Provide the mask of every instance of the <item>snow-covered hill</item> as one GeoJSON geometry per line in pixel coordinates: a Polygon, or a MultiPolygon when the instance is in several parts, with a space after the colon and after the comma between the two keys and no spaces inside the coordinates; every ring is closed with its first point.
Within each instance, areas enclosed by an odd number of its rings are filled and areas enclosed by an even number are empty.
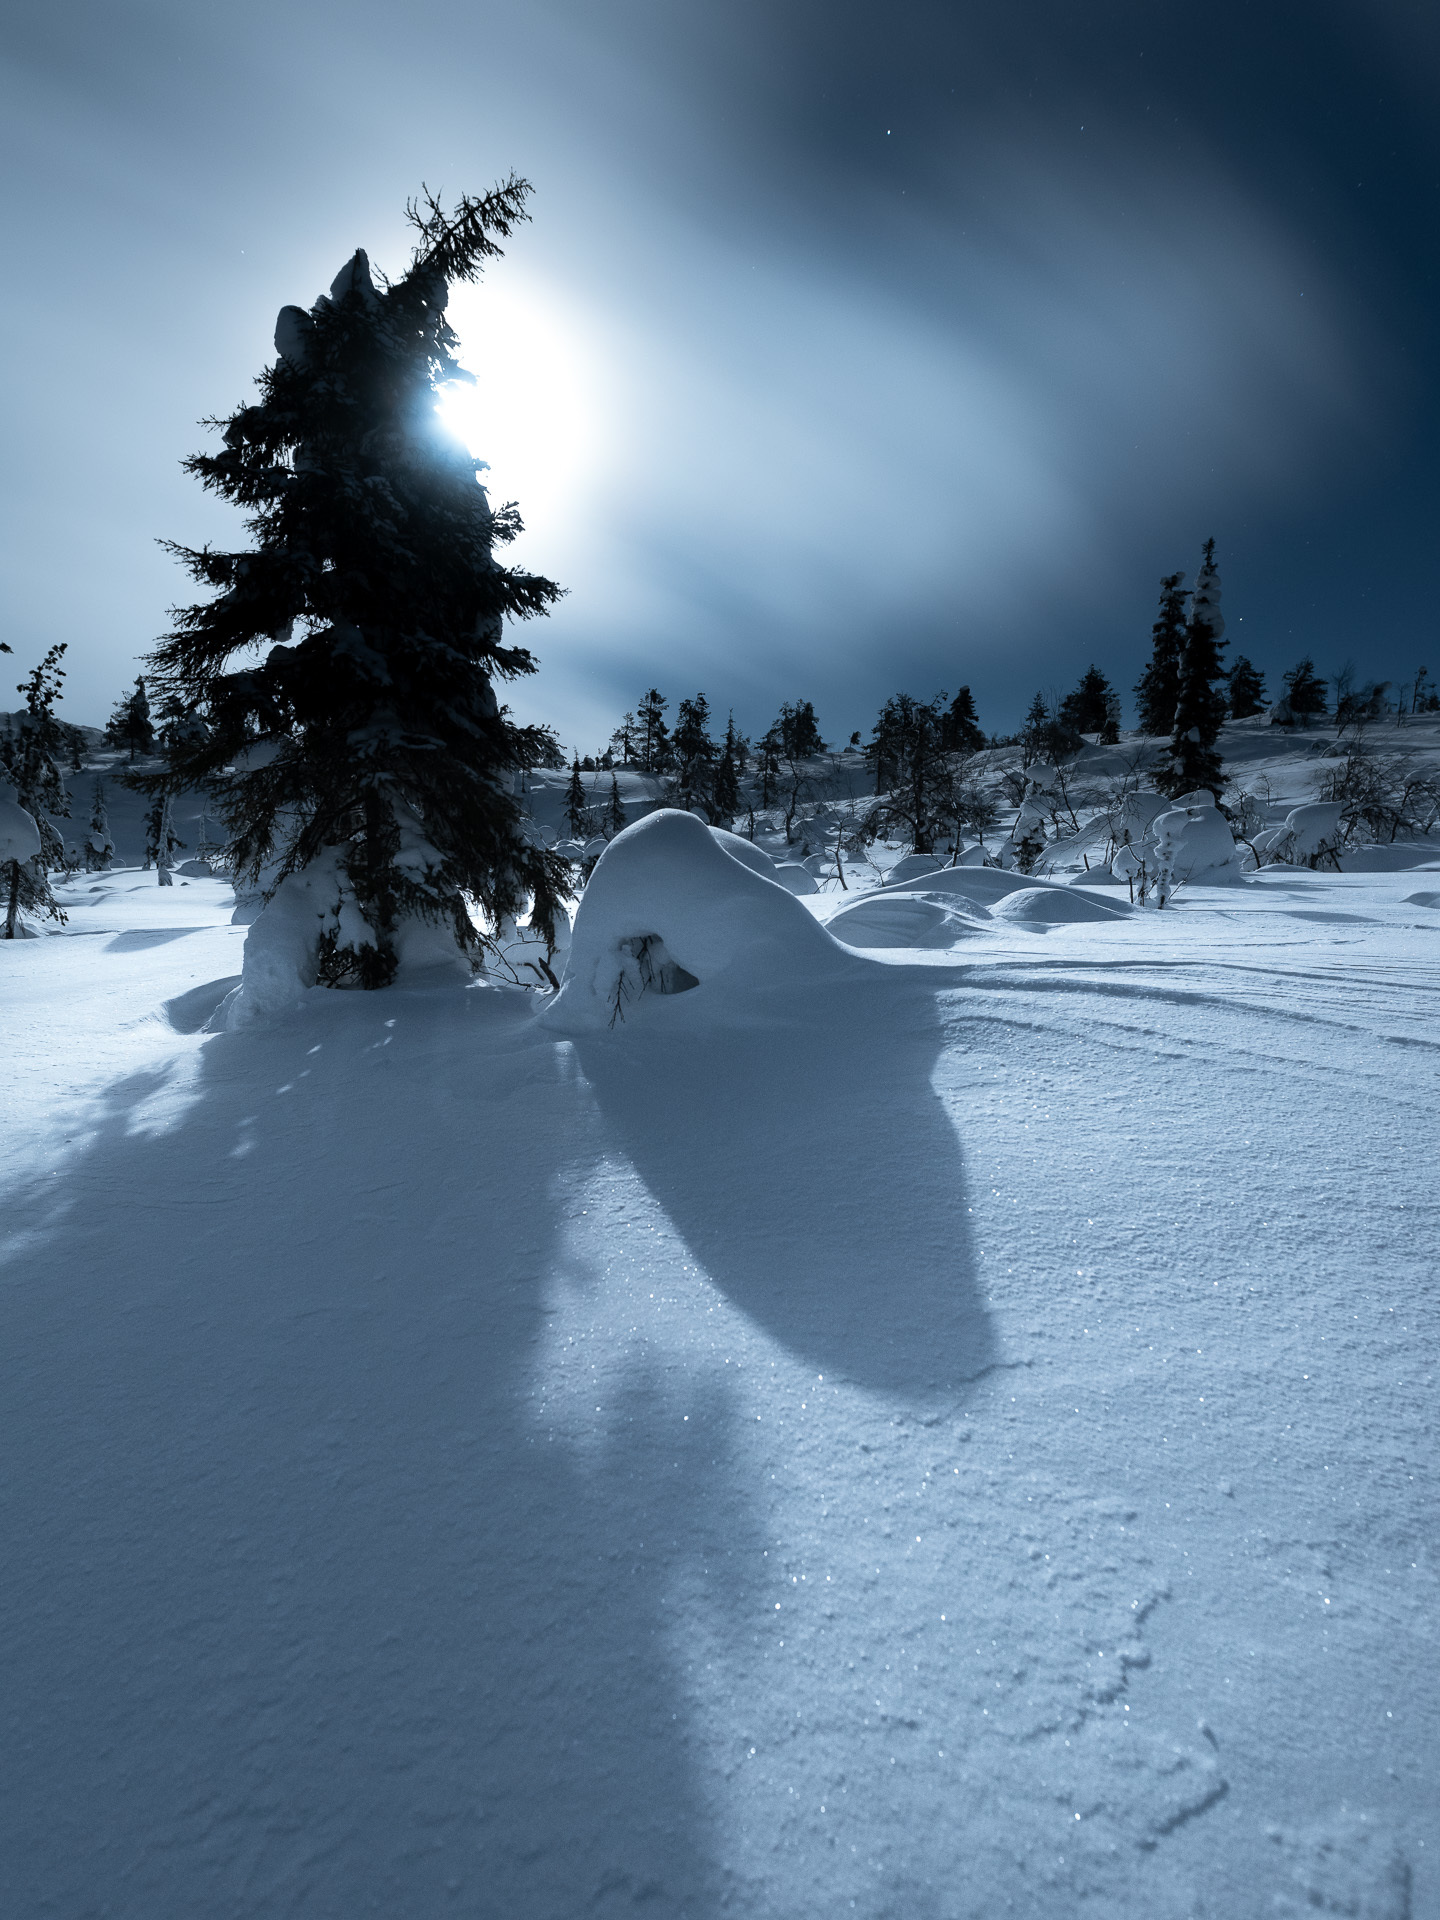
{"type": "MultiPolygon", "coordinates": [[[[1424,871],[1318,874],[1277,867],[1235,886],[1186,888],[1163,914],[1129,911],[1123,888],[1036,887],[1011,874],[810,895],[796,905],[845,935],[852,960],[826,977],[773,966],[747,993],[642,995],[614,1025],[548,1024],[546,996],[450,978],[371,995],[315,992],[287,1019],[211,1035],[204,1024],[241,970],[228,886],[122,870],[63,883],[66,928],[1,950],[4,1488],[0,1912],[146,1919],[609,1914],[1170,1920],[1328,1911],[1391,1920],[1440,1915],[1440,1592],[1434,1542],[1440,856],[1424,871]]],[[[1308,798],[1306,750],[1265,744],[1308,798]]]]}

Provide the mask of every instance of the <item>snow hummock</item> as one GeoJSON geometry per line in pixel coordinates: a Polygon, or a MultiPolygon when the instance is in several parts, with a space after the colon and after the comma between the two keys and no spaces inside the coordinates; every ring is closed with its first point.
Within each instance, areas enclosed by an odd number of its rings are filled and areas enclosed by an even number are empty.
{"type": "Polygon", "coordinates": [[[617,835],[599,859],[580,899],[559,998],[546,1018],[570,1029],[602,1027],[633,1018],[642,1002],[684,989],[686,978],[697,985],[708,1004],[723,1003],[756,988],[836,977],[855,963],[790,892],[728,851],[706,824],[688,812],[661,808],[617,835]]]}

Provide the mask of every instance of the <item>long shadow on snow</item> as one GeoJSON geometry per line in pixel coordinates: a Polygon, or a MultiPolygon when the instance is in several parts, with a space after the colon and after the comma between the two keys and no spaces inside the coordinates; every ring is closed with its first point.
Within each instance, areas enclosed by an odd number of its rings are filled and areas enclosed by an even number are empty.
{"type": "Polygon", "coordinates": [[[559,1225],[557,1187],[598,1145],[568,1054],[506,1015],[502,995],[326,995],[299,1021],[207,1042],[184,1123],[159,1136],[141,1131],[152,1080],[130,1082],[81,1161],[27,1204],[0,1301],[5,1463],[0,1774],[0,1905],[6,1913],[107,1913],[133,1920],[471,1913],[517,1920],[621,1909],[641,1900],[666,1916],[714,1912],[719,1899],[663,1610],[667,1577],[730,1475],[722,1440],[664,1460],[638,1429],[615,1458],[584,1466],[535,1419],[530,1397],[559,1225]]]}
{"type": "Polygon", "coordinates": [[[866,977],[811,999],[778,991],[750,1025],[714,1024],[700,991],[637,1003],[627,1024],[576,1043],[605,1123],[708,1273],[741,1309],[819,1371],[924,1406],[953,1404],[996,1357],[991,1322],[977,1294],[964,1162],[955,1131],[930,1083],[942,1040],[932,979],[921,970],[877,968],[866,977]]]}

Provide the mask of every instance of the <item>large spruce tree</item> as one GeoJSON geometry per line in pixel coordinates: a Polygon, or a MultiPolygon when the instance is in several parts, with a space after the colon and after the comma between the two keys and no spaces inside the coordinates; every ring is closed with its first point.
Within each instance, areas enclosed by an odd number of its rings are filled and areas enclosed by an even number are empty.
{"type": "Polygon", "coordinates": [[[478,900],[492,924],[532,903],[532,919],[551,931],[565,863],[527,838],[515,789],[526,768],[558,759],[548,731],[516,725],[496,699],[495,682],[534,671],[531,653],[507,642],[503,622],[544,614],[561,592],[550,580],[499,564],[496,554],[522,530],[514,504],[491,508],[473,460],[436,419],[436,392],[464,374],[444,312],[450,285],[475,279],[525,214],[528,184],[514,177],[446,212],[431,194],[406,209],[419,237],[406,272],[377,286],[359,250],[312,309],[283,308],[275,332],[278,359],[259,376],[259,400],[222,421],[223,447],[185,462],[207,487],[246,510],[254,545],[243,553],[170,547],[214,597],[183,610],[152,658],[163,692],[204,719],[148,786],[209,785],[227,825],[232,869],[275,888],[302,867],[335,874],[335,911],[316,958],[321,980],[378,988],[394,977],[400,929],[417,919],[447,926],[463,951],[483,946],[467,903],[478,900]]]}

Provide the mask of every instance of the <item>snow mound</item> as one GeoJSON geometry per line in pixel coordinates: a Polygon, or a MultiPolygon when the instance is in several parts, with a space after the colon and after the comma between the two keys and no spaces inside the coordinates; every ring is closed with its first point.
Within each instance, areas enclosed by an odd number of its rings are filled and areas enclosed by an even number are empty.
{"type": "Polygon", "coordinates": [[[785,889],[729,853],[712,831],[693,814],[662,808],[617,835],[599,860],[579,902],[560,994],[544,1017],[548,1023],[569,1031],[610,1027],[669,995],[698,989],[712,1006],[779,984],[796,985],[843,976],[857,963],[785,889]]]}
{"type": "Polygon", "coordinates": [[[933,854],[921,853],[912,853],[901,858],[886,874],[884,885],[897,887],[908,884],[943,869],[944,863],[933,854]]]}
{"type": "Polygon", "coordinates": [[[1240,855],[1225,817],[1216,808],[1213,796],[1205,794],[1206,804],[1179,805],[1157,816],[1149,832],[1157,866],[1168,875],[1172,887],[1186,882],[1218,884],[1240,879],[1240,855]]]}
{"type": "Polygon", "coordinates": [[[1124,903],[1099,900],[1088,894],[1073,892],[1067,888],[1026,887],[1008,895],[998,903],[994,911],[997,918],[1016,923],[1036,925],[1052,925],[1087,922],[1108,922],[1128,914],[1130,910],[1124,903]]]}
{"type": "Polygon", "coordinates": [[[1416,905],[1431,909],[1440,908],[1440,893],[1428,891],[1423,891],[1404,896],[1403,904],[1416,905]]]}
{"type": "Polygon", "coordinates": [[[953,894],[920,892],[886,894],[879,890],[841,908],[826,922],[827,932],[847,945],[858,948],[893,948],[914,949],[948,947],[962,938],[983,930],[991,915],[983,907],[965,902],[953,894]]]}
{"type": "Polygon", "coordinates": [[[710,831],[716,842],[733,858],[769,879],[774,879],[776,874],[776,863],[764,850],[745,838],[722,828],[711,826],[710,831]]]}
{"type": "Polygon", "coordinates": [[[799,862],[785,862],[775,865],[772,878],[793,895],[811,895],[820,891],[815,875],[799,862]]]}

